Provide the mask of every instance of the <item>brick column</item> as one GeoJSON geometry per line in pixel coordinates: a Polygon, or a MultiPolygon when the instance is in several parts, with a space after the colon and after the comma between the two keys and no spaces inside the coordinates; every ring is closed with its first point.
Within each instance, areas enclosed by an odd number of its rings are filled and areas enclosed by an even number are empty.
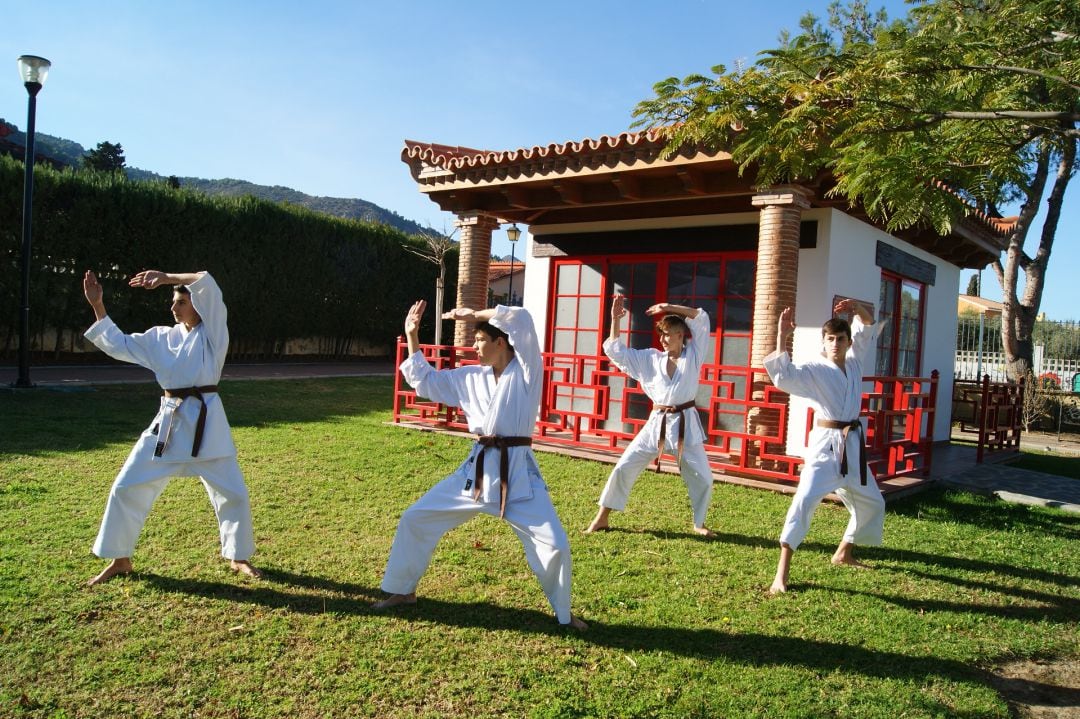
{"type": "MultiPolygon", "coordinates": [[[[756,268],[751,355],[751,366],[760,371],[763,365],[763,359],[775,349],[777,324],[781,311],[787,307],[795,308],[797,284],[800,224],[803,210],[809,207],[810,190],[799,186],[779,186],[761,189],[752,199],[752,204],[760,209],[758,251],[756,268]]],[[[775,409],[753,407],[747,415],[747,432],[780,440],[781,447],[772,450],[782,452],[784,437],[780,436],[780,413],[775,409]]],[[[765,400],[766,387],[772,387],[767,375],[763,370],[754,376],[751,398],[756,401],[765,400]]],[[[766,444],[764,440],[751,447],[750,458],[758,465],[757,457],[766,444]]]]}
{"type": "MultiPolygon", "coordinates": [[[[479,212],[459,214],[454,224],[460,230],[459,261],[456,307],[467,307],[477,310],[486,308],[488,297],[488,273],[490,261],[492,232],[499,224],[494,217],[479,212]]],[[[457,321],[455,325],[454,344],[460,346],[472,346],[475,322],[457,321]]]]}

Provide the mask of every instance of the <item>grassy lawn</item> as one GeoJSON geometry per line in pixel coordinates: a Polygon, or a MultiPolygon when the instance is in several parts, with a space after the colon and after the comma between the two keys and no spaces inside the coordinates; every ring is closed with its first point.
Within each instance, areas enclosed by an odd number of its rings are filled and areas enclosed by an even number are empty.
{"type": "Polygon", "coordinates": [[[1015,659],[1080,659],[1080,516],[953,493],[928,492],[889,506],[885,547],[862,551],[875,570],[833,569],[828,559],[848,519],[841,507],[823,506],[793,565],[793,593],[772,599],[763,592],[772,577],[786,496],[718,485],[708,523],[720,533],[712,542],[692,536],[686,494],[677,476],[644,474],[625,514],[612,515],[620,531],[582,536],[610,466],[539,453],[539,461],[571,540],[574,562],[574,607],[592,628],[581,636],[558,628],[509,528],[483,516],[446,535],[420,588],[420,604],[388,615],[371,612],[399,513],[465,457],[468,441],[389,426],[390,379],[364,378],[309,381],[224,382],[223,391],[253,502],[261,582],[234,577],[219,557],[213,512],[197,480],[175,479],[152,512],[134,559],[137,573],[88,591],[81,584],[104,565],[89,553],[112,478],[158,403],[154,386],[110,386],[87,391],[0,392],[0,717],[883,717],[1009,717],[1009,708],[990,685],[991,669],[1015,659]]]}
{"type": "Polygon", "coordinates": [[[1019,459],[1009,463],[1012,466],[1080,480],[1080,456],[1063,455],[1058,453],[1024,449],[1019,459]]]}

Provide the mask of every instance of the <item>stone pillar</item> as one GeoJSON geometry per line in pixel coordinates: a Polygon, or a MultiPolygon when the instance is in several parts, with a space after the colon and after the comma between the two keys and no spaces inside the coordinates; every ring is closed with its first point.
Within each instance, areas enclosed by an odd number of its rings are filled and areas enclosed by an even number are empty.
{"type": "MultiPolygon", "coordinates": [[[[800,224],[803,210],[809,207],[810,190],[799,186],[779,186],[761,189],[752,199],[752,204],[760,209],[758,251],[756,269],[751,352],[751,366],[759,371],[752,382],[751,399],[763,402],[767,387],[773,386],[762,368],[764,358],[776,348],[777,323],[782,310],[787,307],[795,308],[797,286],[800,224]]],[[[782,446],[771,451],[783,451],[779,425],[780,415],[776,409],[753,407],[747,415],[747,432],[763,436],[763,440],[750,449],[750,458],[759,466],[757,459],[765,443],[764,437],[778,438],[782,446]]]]}
{"type": "MultiPolygon", "coordinates": [[[[488,292],[488,274],[490,261],[492,232],[499,224],[494,217],[477,212],[459,214],[454,224],[460,231],[459,238],[459,259],[456,307],[468,307],[475,310],[487,308],[488,292]]],[[[457,321],[455,325],[454,344],[460,346],[472,346],[475,322],[457,321]]]]}

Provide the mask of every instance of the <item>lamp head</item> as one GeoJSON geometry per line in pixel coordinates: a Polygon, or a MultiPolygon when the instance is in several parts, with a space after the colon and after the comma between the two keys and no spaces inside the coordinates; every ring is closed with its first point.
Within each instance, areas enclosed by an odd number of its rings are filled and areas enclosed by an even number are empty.
{"type": "Polygon", "coordinates": [[[44,58],[33,55],[23,55],[17,59],[19,74],[24,84],[28,86],[32,85],[36,85],[38,89],[44,84],[51,66],[51,62],[44,58]]]}
{"type": "Polygon", "coordinates": [[[506,230],[508,240],[512,243],[514,243],[519,239],[521,232],[517,227],[515,222],[511,227],[506,230]]]}

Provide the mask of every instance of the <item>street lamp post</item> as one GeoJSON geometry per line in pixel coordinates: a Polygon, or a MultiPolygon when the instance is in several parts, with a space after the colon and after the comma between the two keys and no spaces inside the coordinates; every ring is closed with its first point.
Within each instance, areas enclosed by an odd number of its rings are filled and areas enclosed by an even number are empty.
{"type": "Polygon", "coordinates": [[[50,60],[29,54],[18,57],[18,70],[29,96],[24,159],[25,170],[24,183],[21,268],[22,272],[20,315],[20,342],[18,364],[18,376],[14,388],[28,388],[33,386],[29,374],[29,301],[30,261],[32,241],[31,236],[35,132],[36,97],[44,83],[51,65],[50,60]]]}
{"type": "Polygon", "coordinates": [[[509,281],[508,297],[507,304],[513,306],[513,290],[514,268],[515,256],[514,254],[516,243],[520,236],[520,232],[515,223],[511,227],[507,229],[507,237],[511,244],[511,263],[509,281]]]}

